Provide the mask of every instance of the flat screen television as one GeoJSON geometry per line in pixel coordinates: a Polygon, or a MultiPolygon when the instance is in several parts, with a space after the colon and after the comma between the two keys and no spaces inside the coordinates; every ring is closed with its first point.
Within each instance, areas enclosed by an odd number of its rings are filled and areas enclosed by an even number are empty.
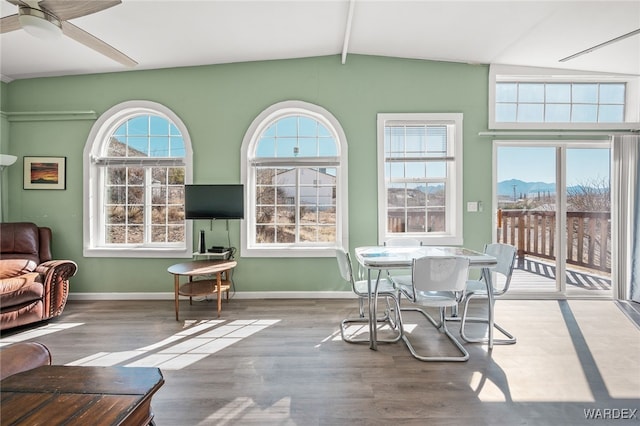
{"type": "Polygon", "coordinates": [[[191,185],[185,185],[185,219],[244,219],[244,185],[240,184],[193,184],[191,185]]]}

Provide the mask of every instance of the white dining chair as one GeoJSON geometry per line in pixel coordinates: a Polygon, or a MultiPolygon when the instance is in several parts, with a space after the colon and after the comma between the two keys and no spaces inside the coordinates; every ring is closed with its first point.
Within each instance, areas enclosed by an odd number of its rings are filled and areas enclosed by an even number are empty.
{"type": "Polygon", "coordinates": [[[449,338],[460,352],[462,356],[449,356],[427,355],[418,354],[410,340],[407,333],[403,333],[403,339],[413,356],[422,361],[468,361],[469,354],[459,341],[451,333],[447,327],[446,308],[457,306],[463,296],[469,268],[469,259],[461,256],[425,256],[414,260],[412,266],[412,275],[409,281],[402,278],[394,278],[395,285],[405,297],[414,304],[424,307],[434,307],[439,309],[440,316],[439,320],[435,320],[427,311],[420,307],[401,307],[402,311],[414,311],[423,315],[435,327],[449,338]]]}
{"type": "Polygon", "coordinates": [[[395,237],[387,239],[384,243],[384,246],[393,247],[408,247],[421,246],[422,242],[419,240],[413,238],[403,237],[395,237]]]}
{"type": "Polygon", "coordinates": [[[495,243],[485,245],[484,253],[490,255],[497,259],[497,264],[485,271],[479,280],[468,280],[466,284],[464,305],[461,320],[460,334],[464,340],[471,343],[512,344],[516,343],[517,339],[502,327],[493,321],[495,298],[501,296],[507,292],[509,288],[513,272],[517,250],[514,246],[506,244],[495,243]],[[486,273],[491,273],[493,277],[490,284],[493,293],[492,306],[487,306],[487,317],[473,317],[468,315],[468,307],[471,300],[476,299],[484,299],[489,301],[485,276],[486,273]],[[491,343],[488,337],[469,337],[465,329],[467,323],[483,323],[488,325],[492,321],[494,328],[501,332],[507,338],[491,339],[491,343]]]}
{"type": "MultiPolygon", "coordinates": [[[[422,246],[422,241],[414,238],[404,237],[392,237],[383,242],[385,247],[418,247],[422,246]]],[[[410,278],[410,270],[404,269],[395,269],[393,270],[387,270],[387,275],[389,279],[393,279],[393,277],[399,278],[403,280],[410,278]]]]}
{"type": "MultiPolygon", "coordinates": [[[[374,297],[375,287],[371,288],[371,295],[369,291],[368,279],[354,279],[353,268],[349,253],[342,249],[336,249],[336,256],[341,277],[350,284],[353,292],[358,296],[359,316],[354,318],[347,318],[341,321],[340,332],[343,340],[350,343],[370,343],[370,336],[366,338],[352,336],[346,331],[349,327],[355,324],[368,325],[369,321],[369,317],[365,313],[364,303],[369,301],[370,297],[374,297]]],[[[377,338],[376,341],[389,343],[399,341],[403,334],[401,314],[399,304],[399,295],[392,282],[385,278],[380,277],[378,282],[377,295],[378,298],[384,298],[386,305],[385,314],[375,319],[376,326],[380,323],[386,323],[394,331],[394,335],[389,338],[377,338]]],[[[373,303],[377,303],[376,299],[373,303]]]]}

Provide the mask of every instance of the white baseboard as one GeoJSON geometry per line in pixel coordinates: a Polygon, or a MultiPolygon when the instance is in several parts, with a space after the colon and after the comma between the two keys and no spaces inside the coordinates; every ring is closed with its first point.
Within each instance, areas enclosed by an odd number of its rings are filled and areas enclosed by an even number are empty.
{"type": "MultiPolygon", "coordinates": [[[[237,292],[232,295],[232,298],[243,299],[341,299],[356,298],[355,294],[350,291],[305,292],[275,292],[237,292]]],[[[69,293],[69,300],[174,300],[174,292],[168,292],[140,293],[138,292],[126,292],[122,293],[69,293]]]]}

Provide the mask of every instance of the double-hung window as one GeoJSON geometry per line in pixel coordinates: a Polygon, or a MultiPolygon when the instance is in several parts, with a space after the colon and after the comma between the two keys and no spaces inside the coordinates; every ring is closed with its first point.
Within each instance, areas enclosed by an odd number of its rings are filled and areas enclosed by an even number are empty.
{"type": "Polygon", "coordinates": [[[379,244],[393,237],[405,236],[420,240],[426,245],[445,245],[462,244],[462,125],[463,115],[458,113],[426,114],[378,114],[378,124],[379,228],[379,244]]]}
{"type": "Polygon", "coordinates": [[[246,184],[246,201],[247,211],[245,223],[242,229],[242,256],[268,257],[272,256],[307,257],[335,256],[335,247],[347,246],[346,214],[346,140],[338,122],[329,112],[316,105],[297,101],[287,101],[272,106],[256,118],[247,132],[243,145],[243,180],[246,184]]]}
{"type": "Polygon", "coordinates": [[[106,112],[94,126],[85,149],[85,256],[156,257],[178,257],[186,254],[191,241],[184,218],[184,186],[190,179],[190,154],[188,136],[185,141],[186,130],[177,117],[161,105],[145,102],[129,102],[117,106],[106,112]]]}

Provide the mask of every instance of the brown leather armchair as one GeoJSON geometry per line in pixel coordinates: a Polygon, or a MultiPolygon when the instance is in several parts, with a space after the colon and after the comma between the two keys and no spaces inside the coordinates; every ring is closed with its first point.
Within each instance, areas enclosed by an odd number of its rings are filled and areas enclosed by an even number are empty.
{"type": "Polygon", "coordinates": [[[76,263],[69,260],[52,260],[51,247],[52,232],[50,228],[40,227],[33,223],[22,222],[18,223],[0,223],[0,330],[3,330],[49,319],[61,315],[67,300],[69,291],[69,280],[77,271],[76,263]]]}

